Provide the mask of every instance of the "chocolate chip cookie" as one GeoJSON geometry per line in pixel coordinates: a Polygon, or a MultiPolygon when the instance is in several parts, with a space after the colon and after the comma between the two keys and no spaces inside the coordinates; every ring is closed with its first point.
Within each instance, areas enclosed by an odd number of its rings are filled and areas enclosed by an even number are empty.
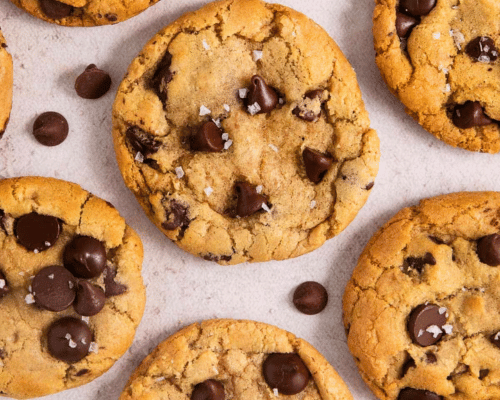
{"type": "Polygon", "coordinates": [[[160,0],[55,0],[10,0],[18,7],[43,20],[65,26],[94,26],[111,24],[115,24],[128,19],[140,13],[160,0]]]}
{"type": "Polygon", "coordinates": [[[1,180],[0,185],[0,394],[16,398],[38,397],[85,384],[107,371],[130,346],[144,310],[145,294],[141,276],[142,244],[138,236],[125,222],[114,207],[71,183],[53,179],[31,177],[1,180]]]}
{"type": "Polygon", "coordinates": [[[406,111],[428,131],[448,144],[469,150],[493,153],[500,152],[500,97],[498,89],[500,82],[500,60],[498,60],[500,41],[498,26],[500,22],[500,2],[492,0],[376,0],[374,19],[374,34],[377,63],[389,88],[406,105],[406,111]]]}
{"type": "Polygon", "coordinates": [[[0,138],[2,138],[8,123],[11,110],[12,100],[13,74],[13,67],[12,58],[7,51],[7,44],[0,30],[0,138]]]}
{"type": "Polygon", "coordinates": [[[384,400],[443,400],[448,399],[473,400],[500,399],[500,265],[500,192],[463,192],[422,200],[418,206],[403,209],[390,220],[371,240],[363,252],[345,291],[343,309],[349,348],[355,359],[362,377],[377,396],[384,400]]]}
{"type": "Polygon", "coordinates": [[[188,13],[153,37],[132,64],[118,91],[113,110],[113,134],[118,163],[125,181],[151,219],[165,235],[183,249],[206,259],[224,264],[287,259],[312,251],[340,232],[349,224],[366,201],[373,186],[379,163],[379,142],[375,131],[371,130],[353,69],[328,34],[307,17],[286,7],[257,0],[225,0],[209,4],[196,12],[188,13]]]}
{"type": "Polygon", "coordinates": [[[345,384],[333,368],[318,351],[305,341],[279,328],[259,322],[230,320],[210,320],[188,326],[175,334],[159,345],[140,365],[130,379],[120,398],[121,400],[144,399],[183,399],[202,400],[247,399],[260,400],[269,399],[352,400],[352,396],[345,384]]]}

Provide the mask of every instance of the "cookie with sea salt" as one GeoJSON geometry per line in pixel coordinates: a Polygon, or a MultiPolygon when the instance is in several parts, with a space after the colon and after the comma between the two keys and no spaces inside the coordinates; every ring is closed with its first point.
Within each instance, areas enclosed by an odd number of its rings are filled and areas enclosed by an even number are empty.
{"type": "Polygon", "coordinates": [[[439,139],[451,145],[474,151],[496,153],[500,151],[500,95],[498,89],[500,82],[500,63],[499,56],[500,36],[498,30],[500,19],[500,2],[492,0],[376,0],[373,29],[377,64],[389,88],[404,104],[407,112],[427,130],[439,139]]]}
{"type": "Polygon", "coordinates": [[[178,332],[159,345],[140,365],[130,379],[119,400],[148,399],[180,399],[203,400],[245,399],[260,400],[269,399],[306,400],[349,400],[353,399],[346,385],[333,368],[319,352],[308,343],[290,333],[273,326],[253,321],[223,320],[211,320],[191,325],[178,332]]]}
{"type": "Polygon", "coordinates": [[[355,359],[362,377],[380,400],[483,400],[500,398],[500,254],[500,192],[463,192],[422,200],[419,205],[401,210],[371,239],[362,254],[345,291],[343,304],[344,320],[349,348],[355,359]]]}
{"type": "Polygon", "coordinates": [[[353,219],[365,202],[373,186],[379,163],[379,142],[375,131],[371,130],[353,69],[334,42],[323,29],[305,16],[289,8],[256,0],[225,0],[209,4],[197,11],[186,14],[154,36],[131,65],[118,91],[113,110],[113,134],[118,163],[125,181],[151,219],[165,235],[183,249],[206,259],[224,264],[287,259],[312,251],[343,230],[353,219]]]}
{"type": "Polygon", "coordinates": [[[5,132],[10,115],[12,102],[13,74],[13,67],[12,58],[7,51],[7,44],[0,30],[0,139],[5,132]]]}
{"type": "Polygon", "coordinates": [[[109,369],[130,346],[144,310],[145,292],[141,276],[141,267],[143,255],[142,243],[137,235],[126,223],[113,206],[85,191],[75,184],[48,178],[30,177],[0,180],[0,395],[21,399],[43,396],[88,383],[109,369]]]}

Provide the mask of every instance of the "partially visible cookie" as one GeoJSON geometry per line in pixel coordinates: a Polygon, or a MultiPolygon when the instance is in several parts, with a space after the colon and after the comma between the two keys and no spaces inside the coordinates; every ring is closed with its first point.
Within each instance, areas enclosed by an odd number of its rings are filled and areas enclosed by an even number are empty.
{"type": "Polygon", "coordinates": [[[0,138],[2,138],[8,123],[10,115],[12,102],[13,74],[13,67],[12,58],[7,51],[7,44],[0,30],[0,138]]]}
{"type": "Polygon", "coordinates": [[[305,16],[289,8],[256,0],[224,0],[209,4],[195,12],[188,13],[153,37],[132,64],[118,91],[113,110],[113,134],[118,163],[126,184],[133,192],[149,217],[165,235],[183,249],[205,259],[225,264],[288,259],[312,251],[343,230],[354,218],[366,201],[373,186],[379,163],[379,142],[376,132],[371,129],[353,69],[335,43],[322,28],[305,16]]]}
{"type": "Polygon", "coordinates": [[[500,192],[463,192],[422,200],[418,206],[403,209],[390,220],[369,242],[362,254],[345,291],[343,309],[349,348],[355,359],[362,377],[376,395],[382,400],[487,400],[500,398],[500,279],[500,192]]]}
{"type": "Polygon", "coordinates": [[[20,399],[43,396],[90,382],[110,368],[130,346],[144,310],[145,292],[141,276],[143,252],[141,241],[112,205],[83,190],[76,184],[48,178],[31,177],[0,180],[0,394],[20,399]]]}
{"type": "Polygon", "coordinates": [[[10,0],[18,7],[43,20],[65,26],[94,26],[118,23],[137,15],[160,0],[50,0],[10,0]]]}
{"type": "Polygon", "coordinates": [[[308,343],[290,333],[273,326],[253,321],[223,320],[210,320],[188,326],[175,334],[159,345],[140,365],[130,379],[120,398],[122,400],[199,399],[242,399],[262,400],[266,399],[313,400],[353,400],[346,385],[333,368],[319,352],[308,343]]]}
{"type": "Polygon", "coordinates": [[[473,151],[496,153],[500,151],[500,65],[499,59],[500,37],[498,27],[500,23],[500,2],[492,0],[376,0],[373,29],[377,63],[389,88],[406,105],[406,111],[428,131],[448,144],[473,151]]]}

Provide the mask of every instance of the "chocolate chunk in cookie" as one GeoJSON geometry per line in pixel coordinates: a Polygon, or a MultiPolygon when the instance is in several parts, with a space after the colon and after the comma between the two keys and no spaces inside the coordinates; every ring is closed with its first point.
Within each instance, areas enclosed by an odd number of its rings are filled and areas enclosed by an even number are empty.
{"type": "Polygon", "coordinates": [[[126,136],[128,140],[134,151],[140,153],[146,157],[151,155],[157,152],[160,148],[161,142],[155,139],[142,130],[136,126],[130,126],[126,132],[126,136]]]}
{"type": "Polygon", "coordinates": [[[277,92],[272,87],[268,86],[262,77],[258,75],[254,75],[251,80],[251,84],[246,98],[245,103],[248,112],[253,115],[256,114],[267,113],[275,109],[279,100],[277,92]]]}
{"type": "Polygon", "coordinates": [[[33,135],[38,142],[46,146],[56,146],[62,143],[67,138],[69,130],[68,122],[64,116],[56,112],[45,112],[37,117],[33,126],[33,135]]]}
{"type": "Polygon", "coordinates": [[[68,363],[72,363],[80,361],[88,355],[93,336],[91,331],[87,324],[80,320],[72,317],[65,317],[58,320],[51,325],[47,332],[47,338],[48,350],[52,356],[60,360],[68,363]]]}
{"type": "Polygon", "coordinates": [[[73,275],[66,268],[59,266],[50,266],[42,269],[36,274],[32,282],[32,293],[34,297],[36,305],[44,309],[55,312],[63,311],[69,307],[73,302],[75,298],[75,291],[76,281],[73,275]]]}
{"type": "Polygon", "coordinates": [[[223,131],[212,121],[207,121],[197,130],[196,134],[192,135],[190,139],[191,150],[197,151],[212,152],[221,152],[224,148],[224,142],[222,138],[223,131]]]}
{"type": "Polygon", "coordinates": [[[306,171],[307,176],[311,182],[318,184],[323,178],[326,173],[333,163],[333,157],[329,154],[325,154],[313,149],[306,147],[304,150],[302,155],[306,171]]]}
{"type": "Polygon", "coordinates": [[[308,383],[310,378],[310,373],[303,361],[296,353],[271,353],[266,359],[263,364],[263,375],[268,385],[273,389],[277,389],[279,393],[287,395],[294,395],[304,390],[308,383]]]}
{"type": "Polygon", "coordinates": [[[152,80],[152,86],[156,91],[161,101],[165,104],[168,99],[168,84],[172,81],[174,74],[170,69],[172,60],[172,55],[167,51],[164,56],[159,65],[156,71],[152,80]]]}
{"type": "Polygon", "coordinates": [[[120,283],[115,281],[116,276],[117,272],[116,268],[111,267],[107,265],[104,278],[105,292],[105,297],[111,297],[120,295],[126,292],[128,288],[126,285],[120,283]]]}
{"type": "Polygon", "coordinates": [[[76,299],[74,303],[74,308],[76,312],[80,315],[85,316],[92,316],[97,314],[101,311],[105,304],[105,293],[101,288],[86,281],[82,280],[78,282],[76,295],[76,299]]]}
{"type": "Polygon", "coordinates": [[[296,308],[303,313],[309,315],[314,315],[323,311],[327,304],[328,300],[328,294],[324,286],[317,282],[312,281],[308,281],[299,285],[294,292],[293,297],[293,302],[296,308]]]}
{"type": "Polygon", "coordinates": [[[479,126],[489,125],[494,121],[485,114],[483,107],[478,101],[469,101],[461,105],[456,105],[453,111],[452,119],[455,126],[462,129],[467,129],[479,126]]]}
{"type": "Polygon", "coordinates": [[[110,75],[106,72],[97,68],[95,64],[90,64],[81,75],[78,76],[75,83],[75,89],[78,95],[79,96],[85,99],[97,99],[105,95],[110,88],[112,83],[110,75]]]}
{"type": "Polygon", "coordinates": [[[96,239],[88,236],[76,236],[66,247],[64,253],[64,264],[67,269],[73,273],[76,277],[88,279],[98,277],[103,271],[106,265],[107,260],[106,255],[106,250],[103,244],[96,239]]]}
{"type": "Polygon", "coordinates": [[[162,223],[162,227],[166,230],[174,230],[178,228],[183,228],[189,226],[190,220],[188,216],[188,207],[182,204],[175,200],[171,200],[166,207],[166,220],[162,223]]]}
{"type": "Polygon", "coordinates": [[[299,118],[309,122],[314,122],[318,120],[321,114],[321,105],[327,100],[324,96],[325,90],[320,89],[310,91],[305,94],[304,99],[298,106],[293,109],[292,113],[299,118]]]}
{"type": "Polygon", "coordinates": [[[399,393],[398,400],[442,400],[442,397],[433,392],[428,391],[426,390],[422,390],[410,388],[405,388],[399,393]]]}
{"type": "Polygon", "coordinates": [[[467,44],[465,52],[476,61],[487,63],[493,62],[497,60],[498,56],[498,51],[492,38],[483,36],[479,36],[481,37],[477,37],[467,44]]]}
{"type": "Polygon", "coordinates": [[[209,379],[196,385],[195,386],[191,395],[191,400],[225,400],[225,394],[224,387],[222,383],[218,381],[213,379],[209,379]]]}
{"type": "Polygon", "coordinates": [[[65,18],[71,15],[73,11],[74,7],[64,3],[54,0],[39,0],[41,9],[44,14],[49,18],[54,19],[60,19],[65,18]]]}
{"type": "Polygon", "coordinates": [[[425,265],[436,265],[436,260],[434,256],[428,251],[423,257],[410,257],[406,258],[402,268],[404,272],[408,273],[414,270],[419,273],[423,272],[425,265]]]}
{"type": "Polygon", "coordinates": [[[238,198],[236,208],[236,215],[243,218],[254,214],[265,209],[265,207],[269,207],[267,203],[267,197],[257,191],[257,187],[247,182],[238,182],[235,184],[235,188],[238,198]]]}
{"type": "Polygon", "coordinates": [[[21,244],[27,249],[36,253],[43,251],[53,246],[59,237],[61,230],[61,226],[59,221],[57,218],[32,212],[32,213],[24,215],[18,218],[15,224],[15,234],[20,244],[21,244]]]}
{"type": "Polygon", "coordinates": [[[500,266],[500,234],[492,234],[480,238],[477,242],[477,253],[479,258],[481,262],[486,264],[490,266],[500,266]]]}

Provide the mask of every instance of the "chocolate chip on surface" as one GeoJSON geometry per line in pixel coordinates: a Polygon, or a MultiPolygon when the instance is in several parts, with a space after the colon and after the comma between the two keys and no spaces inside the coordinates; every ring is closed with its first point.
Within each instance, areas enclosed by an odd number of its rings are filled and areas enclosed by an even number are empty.
{"type": "Polygon", "coordinates": [[[245,102],[247,109],[252,115],[255,114],[267,113],[275,109],[278,104],[279,99],[275,90],[266,84],[266,83],[262,77],[258,75],[254,75],[251,79],[251,84],[245,102]]]}
{"type": "Polygon", "coordinates": [[[87,99],[97,99],[105,95],[110,88],[112,83],[110,75],[106,72],[97,68],[95,64],[90,64],[81,75],[78,76],[75,83],[75,90],[80,97],[87,99]]]}
{"type": "Polygon", "coordinates": [[[403,266],[403,271],[408,272],[411,270],[415,270],[419,273],[423,272],[425,265],[436,265],[436,259],[431,253],[427,252],[423,257],[409,257],[405,259],[403,266]]]}
{"type": "Polygon", "coordinates": [[[481,37],[477,37],[467,44],[465,51],[468,55],[476,61],[487,63],[492,62],[497,60],[498,56],[498,51],[492,38],[483,36],[479,36],[481,37]]]}
{"type": "Polygon", "coordinates": [[[452,118],[454,125],[461,129],[467,129],[479,126],[489,125],[494,122],[484,113],[484,109],[478,101],[468,101],[462,105],[456,105],[453,111],[452,118]]]}
{"type": "Polygon", "coordinates": [[[139,152],[146,157],[157,152],[160,148],[161,142],[155,139],[142,130],[136,126],[130,126],[126,132],[126,136],[133,149],[137,152],[139,152]]]}
{"type": "Polygon", "coordinates": [[[213,379],[210,379],[200,383],[195,386],[191,395],[191,400],[224,400],[225,396],[224,387],[221,382],[213,379]]]}
{"type": "Polygon", "coordinates": [[[42,215],[32,212],[32,213],[24,215],[18,218],[15,224],[15,234],[20,244],[29,250],[33,251],[36,253],[43,251],[53,246],[57,240],[61,231],[61,226],[57,218],[50,216],[42,215]]]}
{"type": "Polygon", "coordinates": [[[43,309],[55,312],[63,311],[69,307],[73,302],[75,298],[75,291],[76,281],[73,275],[66,268],[59,266],[50,266],[42,269],[36,274],[32,282],[32,292],[36,304],[43,309]]]}
{"type": "Polygon", "coordinates": [[[212,152],[221,152],[224,148],[224,142],[222,138],[223,131],[212,121],[207,121],[197,130],[196,134],[192,135],[190,139],[191,150],[197,151],[212,152]]]}
{"type": "Polygon", "coordinates": [[[411,30],[419,23],[419,20],[413,17],[403,13],[397,11],[396,24],[396,30],[399,38],[407,38],[411,34],[411,30]]]}
{"type": "Polygon", "coordinates": [[[317,282],[312,281],[308,281],[299,285],[296,289],[293,296],[293,302],[296,308],[303,313],[309,315],[314,315],[324,310],[328,301],[328,294],[324,286],[317,282]]]}
{"type": "Polygon", "coordinates": [[[324,89],[317,89],[308,92],[304,95],[305,99],[296,107],[291,111],[295,116],[309,122],[314,122],[318,120],[321,114],[321,108],[322,104],[327,100],[323,99],[324,89]]]}
{"type": "Polygon", "coordinates": [[[405,13],[409,14],[413,16],[421,16],[429,14],[436,5],[437,0],[400,0],[400,9],[405,13]]]}
{"type": "Polygon", "coordinates": [[[171,200],[166,208],[166,221],[162,223],[162,227],[166,230],[172,230],[189,226],[190,220],[188,217],[188,207],[180,203],[175,200],[171,200]]]}
{"type": "Polygon", "coordinates": [[[98,277],[103,271],[106,265],[107,260],[106,255],[106,250],[103,244],[96,239],[88,236],[76,236],[66,247],[63,254],[64,266],[76,276],[76,277],[88,279],[98,277]]]}
{"type": "Polygon", "coordinates": [[[333,163],[333,157],[328,154],[324,154],[316,150],[306,147],[302,154],[307,176],[310,181],[316,184],[320,182],[326,173],[333,163]]]}
{"type": "Polygon", "coordinates": [[[71,6],[61,2],[54,0],[40,0],[40,6],[42,11],[48,18],[55,19],[61,19],[70,16],[74,8],[71,6]]]}
{"type": "Polygon", "coordinates": [[[93,335],[87,324],[80,320],[72,317],[65,317],[54,322],[48,329],[47,336],[48,349],[51,355],[59,360],[71,363],[78,362],[88,355],[89,350],[93,335]]]}
{"type": "Polygon", "coordinates": [[[55,146],[60,144],[67,138],[69,130],[68,123],[64,116],[56,112],[45,112],[37,117],[33,126],[33,135],[38,142],[46,146],[55,146]]]}
{"type": "Polygon", "coordinates": [[[236,192],[238,196],[237,204],[236,209],[236,215],[243,218],[251,215],[257,212],[262,211],[264,206],[267,206],[267,197],[264,195],[257,192],[257,187],[247,182],[236,182],[235,187],[236,192]]]}
{"type": "Polygon", "coordinates": [[[9,290],[9,285],[3,272],[1,270],[0,273],[0,300],[6,295],[9,293],[10,289],[9,290]]]}
{"type": "Polygon", "coordinates": [[[433,392],[425,390],[421,390],[410,388],[405,388],[399,393],[398,400],[442,400],[442,397],[433,392]]]}
{"type": "Polygon", "coordinates": [[[308,383],[310,378],[310,373],[300,356],[294,353],[271,353],[266,359],[263,364],[263,375],[268,385],[273,389],[277,389],[279,393],[287,395],[293,395],[299,393],[304,390],[308,383]]]}
{"type": "Polygon", "coordinates": [[[174,74],[170,69],[172,60],[172,55],[167,51],[164,56],[157,69],[153,77],[152,81],[152,85],[156,91],[161,101],[165,104],[168,99],[168,90],[167,85],[172,81],[174,74]]]}
{"type": "Polygon", "coordinates": [[[107,265],[104,278],[105,292],[105,296],[106,298],[120,295],[124,293],[128,290],[128,287],[125,285],[115,281],[115,278],[117,274],[117,270],[107,265]]]}
{"type": "Polygon", "coordinates": [[[500,234],[492,234],[480,238],[477,242],[477,253],[479,258],[481,262],[486,264],[490,266],[500,266],[500,234]]]}
{"type": "Polygon", "coordinates": [[[101,311],[105,304],[105,294],[103,290],[99,287],[92,284],[86,281],[82,280],[78,282],[76,295],[76,299],[74,303],[74,308],[76,312],[80,315],[85,316],[92,316],[97,314],[101,311]]]}
{"type": "Polygon", "coordinates": [[[407,324],[408,331],[413,342],[423,347],[429,346],[439,342],[444,333],[443,328],[447,321],[447,313],[445,308],[432,304],[422,304],[414,309],[411,313],[407,324]]]}
{"type": "Polygon", "coordinates": [[[411,368],[415,368],[416,366],[416,364],[414,360],[410,357],[403,365],[400,378],[401,379],[406,375],[411,368]]]}

